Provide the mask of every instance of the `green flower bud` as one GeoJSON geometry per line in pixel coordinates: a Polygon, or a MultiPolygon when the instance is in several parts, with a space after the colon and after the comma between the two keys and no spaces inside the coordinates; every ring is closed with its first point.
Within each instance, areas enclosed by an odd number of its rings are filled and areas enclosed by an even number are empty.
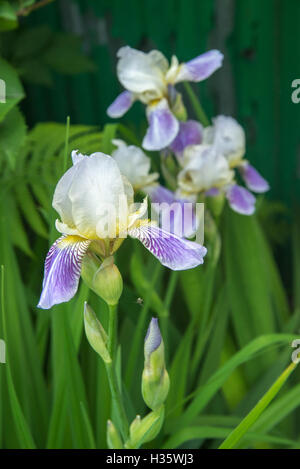
{"type": "Polygon", "coordinates": [[[157,319],[152,317],[145,340],[144,349],[145,360],[144,364],[144,368],[142,376],[142,392],[143,398],[148,407],[154,410],[158,409],[165,401],[169,391],[169,377],[165,367],[164,344],[160,332],[157,319]]]}
{"type": "Polygon", "coordinates": [[[107,420],[107,443],[109,448],[112,449],[123,449],[123,444],[120,436],[119,433],[114,425],[111,420],[107,420]]]}
{"type": "Polygon", "coordinates": [[[137,449],[143,444],[152,440],[156,437],[161,429],[164,419],[164,407],[163,405],[156,410],[151,412],[145,417],[142,419],[138,414],[130,426],[130,436],[128,440],[125,445],[125,448],[130,449],[137,449]]]}
{"type": "Polygon", "coordinates": [[[172,111],[178,120],[185,121],[187,120],[187,112],[185,106],[184,106],[182,97],[181,93],[176,92],[175,96],[173,97],[172,110],[172,111]]]}
{"type": "Polygon", "coordinates": [[[225,196],[224,192],[220,191],[217,195],[211,196],[207,196],[205,200],[206,205],[215,217],[219,217],[221,214],[223,210],[225,202],[225,196]]]}
{"type": "Polygon", "coordinates": [[[111,358],[107,349],[107,344],[108,338],[106,333],[100,322],[97,318],[96,315],[90,306],[85,302],[84,309],[84,322],[86,335],[89,342],[91,346],[101,357],[105,363],[111,363],[111,358]]]}
{"type": "Polygon", "coordinates": [[[123,283],[121,275],[118,268],[114,263],[114,258],[111,256],[105,259],[101,264],[98,258],[93,253],[89,253],[84,258],[81,271],[81,275],[86,284],[109,305],[116,305],[118,302],[123,290],[123,283]]]}

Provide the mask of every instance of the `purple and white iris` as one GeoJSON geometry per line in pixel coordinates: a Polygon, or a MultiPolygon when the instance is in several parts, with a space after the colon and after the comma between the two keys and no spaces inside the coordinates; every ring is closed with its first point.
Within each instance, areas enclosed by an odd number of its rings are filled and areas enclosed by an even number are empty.
{"type": "Polygon", "coordinates": [[[201,143],[203,139],[203,134],[204,130],[202,125],[197,121],[193,120],[189,120],[185,122],[180,122],[179,131],[176,137],[170,145],[169,148],[176,156],[179,160],[183,157],[183,153],[186,148],[191,145],[197,145],[201,143]]]}
{"type": "Polygon", "coordinates": [[[185,63],[179,64],[178,59],[173,55],[170,65],[162,53],[156,50],[146,53],[126,46],[121,48],[118,52],[117,74],[120,82],[126,91],[122,92],[109,107],[107,111],[108,115],[113,118],[119,118],[129,110],[134,101],[139,100],[147,106],[146,110],[149,126],[143,141],[143,147],[148,150],[160,150],[170,145],[179,132],[179,123],[175,115],[178,94],[173,87],[178,83],[184,81],[199,82],[207,78],[222,66],[223,54],[217,50],[211,50],[185,63]]]}
{"type": "Polygon", "coordinates": [[[102,153],[97,153],[87,156],[72,152],[73,165],[60,179],[55,190],[53,200],[53,206],[60,216],[60,220],[56,220],[56,228],[62,235],[51,247],[46,257],[42,292],[38,306],[47,310],[56,304],[70,300],[75,294],[77,290],[81,271],[82,262],[85,256],[91,253],[96,254],[102,260],[112,255],[119,247],[127,235],[137,239],[165,266],[174,270],[183,270],[195,267],[203,263],[203,259],[206,253],[206,248],[194,242],[182,239],[151,224],[148,219],[143,219],[147,210],[147,199],[137,208],[133,201],[133,189],[131,184],[121,172],[116,161],[111,157],[102,153]]]}
{"type": "MultiPolygon", "coordinates": [[[[246,215],[252,215],[255,210],[256,199],[250,191],[257,193],[263,193],[269,190],[269,184],[248,161],[243,158],[245,154],[245,134],[243,129],[232,117],[218,116],[213,121],[213,125],[203,129],[199,123],[192,121],[181,123],[179,132],[176,138],[168,148],[176,155],[180,168],[177,178],[178,187],[174,199],[185,201],[186,200],[197,201],[202,194],[208,197],[215,197],[222,193],[225,195],[232,209],[237,212],[246,215]],[[247,186],[247,189],[237,184],[235,180],[235,172],[236,168],[247,186]]],[[[157,202],[164,201],[165,195],[162,190],[151,188],[157,202]]]]}
{"type": "Polygon", "coordinates": [[[246,152],[245,135],[244,129],[240,125],[235,119],[229,116],[220,115],[213,119],[213,125],[204,129],[203,142],[212,145],[225,156],[231,169],[238,169],[248,189],[256,193],[263,193],[269,190],[269,184],[249,162],[243,158],[246,152]]]}
{"type": "Polygon", "coordinates": [[[156,172],[152,173],[150,172],[151,166],[151,159],[145,154],[141,148],[133,145],[127,145],[123,140],[115,139],[111,142],[118,148],[112,152],[112,156],[117,163],[122,174],[126,177],[133,187],[134,191],[138,191],[141,190],[145,192],[144,189],[155,184],[160,175],[156,172]]]}

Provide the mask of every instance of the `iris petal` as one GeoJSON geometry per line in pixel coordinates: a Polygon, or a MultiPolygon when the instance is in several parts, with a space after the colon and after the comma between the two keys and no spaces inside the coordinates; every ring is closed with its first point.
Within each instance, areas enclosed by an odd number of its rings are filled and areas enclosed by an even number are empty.
{"type": "Polygon", "coordinates": [[[129,110],[132,105],[134,101],[133,95],[132,93],[128,91],[124,91],[119,95],[117,97],[109,107],[108,106],[107,112],[108,116],[112,118],[117,118],[121,117],[129,110]]]}
{"type": "Polygon", "coordinates": [[[197,219],[195,211],[194,204],[189,201],[182,199],[178,199],[173,192],[160,185],[156,185],[154,186],[150,186],[146,191],[149,195],[153,204],[159,204],[156,211],[155,205],[152,206],[159,216],[160,220],[160,225],[168,231],[181,237],[191,237],[196,233],[199,222],[197,219]]]}
{"type": "Polygon", "coordinates": [[[241,174],[248,188],[252,191],[258,193],[263,193],[269,190],[270,188],[269,184],[252,165],[248,164],[247,164],[245,165],[244,165],[240,168],[241,174]]]}
{"type": "Polygon", "coordinates": [[[197,145],[201,143],[203,134],[203,129],[202,125],[198,122],[193,120],[189,120],[185,122],[180,122],[180,126],[179,131],[176,137],[171,144],[170,148],[176,155],[180,157],[187,146],[192,145],[197,145]]]}
{"type": "Polygon", "coordinates": [[[173,270],[185,270],[193,268],[204,263],[203,259],[207,251],[205,247],[195,242],[189,241],[167,232],[158,227],[151,225],[143,225],[129,230],[129,235],[134,238],[139,239],[142,243],[161,263],[163,265],[173,270]]]}
{"type": "Polygon", "coordinates": [[[39,308],[48,309],[57,304],[68,301],[74,296],[77,290],[80,276],[81,266],[82,260],[88,248],[91,241],[75,236],[62,236],[52,245],[46,257],[44,269],[44,273],[43,288],[38,306],[39,308]]]}
{"type": "Polygon", "coordinates": [[[173,141],[177,134],[179,129],[179,124],[177,120],[170,110],[167,103],[166,99],[162,99],[153,109],[149,109],[149,127],[145,136],[143,142],[142,146],[147,150],[154,151],[160,150],[168,146],[173,141]]]}
{"type": "Polygon", "coordinates": [[[226,196],[230,205],[232,209],[238,213],[245,215],[252,215],[255,210],[255,197],[248,190],[243,187],[236,185],[232,185],[227,191],[226,196]]]}
{"type": "Polygon", "coordinates": [[[207,78],[219,68],[222,66],[224,56],[220,51],[216,50],[210,50],[187,62],[182,65],[175,82],[186,81],[198,82],[207,78]]]}

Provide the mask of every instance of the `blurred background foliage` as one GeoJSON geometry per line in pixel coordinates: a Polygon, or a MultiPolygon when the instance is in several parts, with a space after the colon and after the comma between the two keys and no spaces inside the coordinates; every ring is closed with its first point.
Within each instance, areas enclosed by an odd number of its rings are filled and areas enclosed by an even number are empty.
{"type": "MultiPolygon", "coordinates": [[[[0,0],[0,78],[7,82],[6,104],[0,103],[1,225],[0,261],[5,267],[2,276],[0,336],[6,339],[9,366],[0,365],[0,446],[5,447],[106,447],[106,421],[110,414],[110,398],[103,365],[90,349],[82,333],[82,303],[87,299],[105,322],[107,308],[82,285],[77,296],[70,302],[46,311],[36,309],[41,284],[43,259],[49,245],[56,237],[51,201],[55,184],[68,163],[70,150],[76,148],[85,153],[112,150],[111,139],[117,134],[131,143],[140,143],[145,126],[143,109],[137,103],[120,124],[107,123],[106,109],[120,90],[115,71],[116,51],[125,44],[142,49],[158,48],[170,58],[173,53],[185,61],[210,48],[219,48],[225,55],[224,67],[210,79],[194,87],[210,118],[221,113],[235,116],[247,131],[247,157],[272,184],[267,200],[259,200],[258,217],[244,217],[225,210],[220,221],[221,255],[212,240],[210,256],[204,267],[181,273],[169,273],[131,241],[127,240],[127,248],[118,252],[117,263],[126,281],[120,306],[121,324],[118,368],[124,370],[127,411],[131,418],[144,411],[140,390],[143,335],[150,316],[158,315],[166,345],[167,363],[172,383],[163,431],[152,447],[216,447],[236,426],[271,386],[290,361],[291,349],[289,344],[300,328],[300,283],[299,164],[299,107],[291,101],[291,82],[300,76],[300,46],[297,30],[300,18],[300,3],[296,0],[200,0],[112,0],[4,1],[0,0]],[[71,119],[67,137],[65,124],[67,116],[71,119]]],[[[239,447],[299,447],[299,373],[297,369],[287,387],[254,424],[250,432],[240,435],[239,447]]]]}

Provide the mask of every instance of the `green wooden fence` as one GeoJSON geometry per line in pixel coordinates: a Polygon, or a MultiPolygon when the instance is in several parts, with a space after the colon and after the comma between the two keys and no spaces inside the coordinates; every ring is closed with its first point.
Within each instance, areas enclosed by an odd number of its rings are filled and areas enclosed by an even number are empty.
{"type": "MultiPolygon", "coordinates": [[[[47,89],[36,86],[29,86],[26,113],[30,123],[49,120],[64,121],[69,114],[73,123],[100,124],[107,122],[106,109],[120,89],[115,72],[115,54],[119,47],[126,44],[147,50],[154,48],[160,49],[169,57],[174,53],[182,60],[187,60],[210,48],[219,48],[225,55],[224,67],[214,75],[212,79],[198,85],[199,95],[210,116],[219,113],[230,114],[236,117],[246,129],[249,158],[272,184],[271,198],[282,200],[291,206],[300,201],[300,157],[300,104],[294,104],[291,99],[293,79],[300,78],[300,0],[71,0],[58,0],[52,4],[32,14],[28,21],[32,24],[50,24],[53,29],[69,31],[82,36],[84,49],[93,59],[97,67],[96,72],[74,77],[56,77],[53,88],[47,89]]],[[[123,120],[128,122],[134,119],[137,124],[144,118],[143,109],[137,104],[123,120]]]]}

